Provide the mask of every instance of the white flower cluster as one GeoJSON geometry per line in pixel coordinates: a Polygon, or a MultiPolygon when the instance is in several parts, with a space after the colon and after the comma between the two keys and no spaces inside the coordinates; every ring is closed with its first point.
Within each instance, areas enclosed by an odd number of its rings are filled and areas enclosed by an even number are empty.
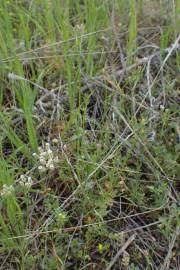
{"type": "Polygon", "coordinates": [[[2,195],[0,196],[7,196],[11,195],[14,190],[14,187],[11,185],[3,184],[3,189],[0,194],[2,195]]]}
{"type": "Polygon", "coordinates": [[[123,254],[122,260],[122,264],[125,268],[126,266],[126,270],[128,268],[130,261],[130,256],[128,252],[124,251],[123,254]]]}
{"type": "Polygon", "coordinates": [[[22,174],[20,177],[19,184],[23,187],[30,188],[32,186],[33,182],[31,177],[29,176],[27,177],[26,175],[22,174]]]}
{"type": "Polygon", "coordinates": [[[53,152],[49,143],[45,143],[45,145],[41,147],[38,147],[38,149],[39,153],[33,153],[33,156],[36,157],[39,163],[38,170],[41,172],[45,172],[49,170],[51,170],[51,171],[55,169],[55,163],[56,165],[59,161],[59,158],[53,152]]]}

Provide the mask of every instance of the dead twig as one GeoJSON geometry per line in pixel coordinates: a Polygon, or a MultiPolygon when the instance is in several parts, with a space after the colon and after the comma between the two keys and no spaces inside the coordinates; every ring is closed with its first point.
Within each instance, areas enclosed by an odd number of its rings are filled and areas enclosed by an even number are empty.
{"type": "Polygon", "coordinates": [[[119,257],[126,249],[134,240],[136,236],[136,232],[135,234],[131,235],[129,238],[117,253],[112,260],[108,266],[105,270],[110,270],[114,264],[115,264],[119,257]]]}
{"type": "Polygon", "coordinates": [[[180,227],[177,226],[176,230],[169,245],[169,249],[166,257],[163,264],[160,269],[161,270],[168,270],[169,268],[170,261],[172,256],[172,250],[175,244],[176,240],[180,233],[180,227]]]}

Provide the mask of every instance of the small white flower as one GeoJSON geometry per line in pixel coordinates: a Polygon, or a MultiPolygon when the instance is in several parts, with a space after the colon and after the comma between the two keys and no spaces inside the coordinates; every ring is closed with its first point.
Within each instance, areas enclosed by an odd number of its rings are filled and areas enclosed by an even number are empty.
{"type": "Polygon", "coordinates": [[[160,110],[164,111],[165,109],[164,105],[161,104],[160,106],[160,110]]]}
{"type": "Polygon", "coordinates": [[[54,164],[51,163],[49,166],[50,171],[51,170],[54,170],[55,166],[54,168],[54,164]]]}
{"type": "Polygon", "coordinates": [[[50,149],[50,144],[48,143],[45,144],[46,148],[46,149],[50,149]]]}
{"type": "Polygon", "coordinates": [[[24,185],[28,188],[30,188],[32,186],[33,182],[31,177],[28,177],[27,182],[26,181],[24,185]]]}
{"type": "Polygon", "coordinates": [[[95,184],[91,181],[92,182],[88,182],[86,185],[86,189],[88,190],[91,190],[94,186],[95,184]]]}
{"type": "Polygon", "coordinates": [[[67,145],[65,143],[63,146],[64,151],[68,150],[67,149],[67,145]]]}
{"type": "Polygon", "coordinates": [[[25,185],[24,181],[20,180],[19,183],[20,186],[24,187],[24,183],[25,185]]]}
{"type": "Polygon", "coordinates": [[[38,166],[38,170],[41,172],[45,172],[46,170],[46,168],[42,166],[38,166]]]}
{"type": "Polygon", "coordinates": [[[21,180],[24,181],[26,180],[26,178],[24,174],[23,173],[20,177],[21,180]]]}
{"type": "Polygon", "coordinates": [[[46,165],[46,160],[44,158],[40,158],[39,161],[42,165],[46,165]]]}
{"type": "Polygon", "coordinates": [[[31,188],[30,187],[32,186],[33,182],[31,176],[28,176],[28,177],[25,175],[21,175],[20,178],[19,184],[23,187],[31,188]]]}
{"type": "MultiPolygon", "coordinates": [[[[51,144],[47,142],[42,145],[44,146],[38,147],[39,153],[39,155],[37,155],[37,160],[39,164],[38,169],[40,172],[44,172],[48,170],[54,170],[55,168],[55,164],[59,162],[59,158],[55,154],[51,148],[51,144]]],[[[54,143],[58,143],[58,139],[54,138],[53,141],[54,143]]]]}
{"type": "Polygon", "coordinates": [[[8,186],[7,184],[3,184],[3,189],[1,193],[1,196],[7,196],[11,195],[14,190],[14,187],[11,185],[8,186]]]}
{"type": "Polygon", "coordinates": [[[53,159],[51,158],[49,158],[46,164],[47,167],[49,167],[49,165],[53,163],[53,159]]]}
{"type": "Polygon", "coordinates": [[[30,181],[32,184],[32,179],[30,175],[27,179],[29,183],[30,181]]]}
{"type": "Polygon", "coordinates": [[[130,256],[128,252],[124,251],[122,259],[122,264],[124,267],[128,267],[129,265],[130,260],[130,256]]]}
{"type": "Polygon", "coordinates": [[[48,155],[51,155],[52,154],[52,150],[50,149],[47,150],[48,155]]]}
{"type": "Polygon", "coordinates": [[[32,155],[33,157],[37,157],[37,153],[33,153],[32,155]]]}
{"type": "Polygon", "coordinates": [[[58,144],[59,140],[56,138],[55,137],[52,141],[53,143],[58,144]]]}
{"type": "Polygon", "coordinates": [[[27,181],[25,184],[24,182],[24,186],[28,188],[32,187],[31,186],[27,181]]]}

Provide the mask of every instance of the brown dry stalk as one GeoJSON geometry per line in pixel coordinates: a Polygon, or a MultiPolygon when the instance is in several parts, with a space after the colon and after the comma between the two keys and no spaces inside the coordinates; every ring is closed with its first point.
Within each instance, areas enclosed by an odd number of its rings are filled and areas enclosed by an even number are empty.
{"type": "Polygon", "coordinates": [[[108,266],[105,270],[110,270],[115,263],[118,259],[119,257],[126,249],[134,240],[136,236],[136,232],[135,234],[131,235],[128,239],[120,249],[114,257],[108,266]]]}

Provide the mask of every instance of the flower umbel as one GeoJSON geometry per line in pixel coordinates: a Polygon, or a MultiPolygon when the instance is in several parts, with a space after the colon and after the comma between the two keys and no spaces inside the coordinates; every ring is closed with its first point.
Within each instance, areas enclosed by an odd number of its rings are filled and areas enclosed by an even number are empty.
{"type": "Polygon", "coordinates": [[[58,157],[51,148],[51,147],[50,143],[45,143],[43,146],[39,147],[38,148],[38,155],[37,153],[33,153],[33,156],[37,159],[39,164],[38,168],[39,172],[43,173],[44,172],[49,171],[53,171],[55,168],[55,163],[56,165],[59,161],[59,159],[58,157]]]}
{"type": "Polygon", "coordinates": [[[4,197],[11,195],[14,190],[14,187],[11,185],[3,184],[3,188],[0,194],[2,195],[0,196],[6,196],[4,197]]]}
{"type": "Polygon", "coordinates": [[[19,184],[23,187],[30,188],[32,186],[33,182],[31,176],[26,177],[28,176],[25,175],[23,173],[20,177],[19,184]]]}

